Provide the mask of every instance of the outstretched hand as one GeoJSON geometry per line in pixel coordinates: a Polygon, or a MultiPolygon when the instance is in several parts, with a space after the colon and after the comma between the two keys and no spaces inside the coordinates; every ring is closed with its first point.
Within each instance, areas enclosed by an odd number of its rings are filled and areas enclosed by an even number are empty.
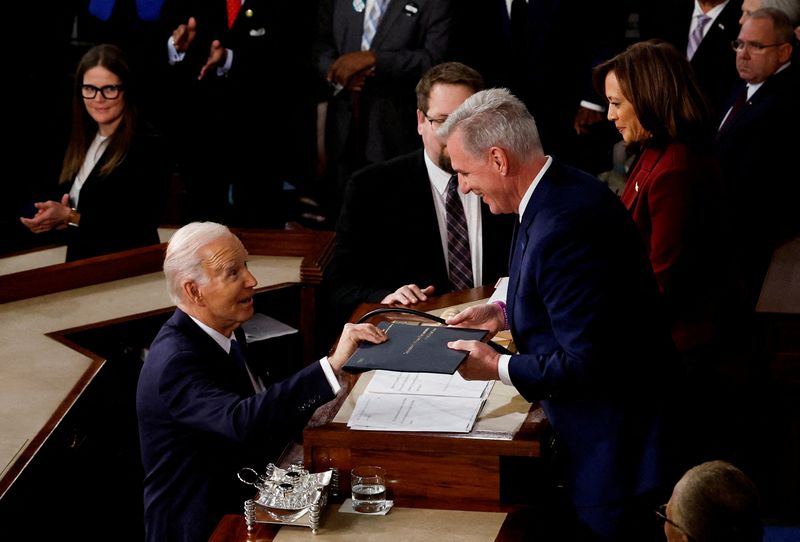
{"type": "Polygon", "coordinates": [[[346,362],[355,351],[360,343],[365,341],[378,344],[388,340],[387,334],[372,324],[365,323],[361,324],[353,324],[349,323],[344,326],[343,332],[340,337],[334,353],[327,358],[334,371],[338,373],[346,362]]]}
{"type": "Polygon", "coordinates": [[[462,362],[458,369],[462,377],[467,380],[499,380],[499,372],[498,368],[500,356],[495,350],[483,342],[472,340],[458,340],[447,343],[449,348],[455,350],[465,351],[469,353],[467,359],[462,362]]]}

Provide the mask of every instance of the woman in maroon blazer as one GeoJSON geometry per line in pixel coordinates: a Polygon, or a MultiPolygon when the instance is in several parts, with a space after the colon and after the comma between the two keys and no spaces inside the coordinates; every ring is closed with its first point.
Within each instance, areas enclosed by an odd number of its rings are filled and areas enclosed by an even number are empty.
{"type": "MultiPolygon", "coordinates": [[[[684,403],[696,420],[698,411],[712,417],[714,425],[725,413],[711,414],[733,397],[722,398],[707,390],[728,387],[721,375],[730,373],[731,363],[747,366],[750,357],[740,358],[751,346],[742,344],[749,321],[738,271],[735,266],[735,248],[727,217],[727,208],[719,170],[712,149],[714,126],[708,104],[685,57],[669,44],[653,40],[635,44],[594,70],[595,86],[609,99],[608,118],[614,122],[629,150],[637,155],[621,198],[631,213],[647,249],[660,289],[684,371],[682,386],[684,403]]],[[[708,430],[707,419],[698,428],[698,435],[708,430]]],[[[715,442],[711,454],[722,452],[715,442]]]]}

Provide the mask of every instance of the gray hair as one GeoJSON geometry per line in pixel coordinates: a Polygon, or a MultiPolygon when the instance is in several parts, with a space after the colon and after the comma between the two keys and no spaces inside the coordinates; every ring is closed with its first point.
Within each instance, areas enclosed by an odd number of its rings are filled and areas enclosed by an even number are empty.
{"type": "Polygon", "coordinates": [[[773,8],[784,12],[788,17],[791,24],[795,26],[800,24],[800,0],[761,0],[761,8],[773,8]]]}
{"type": "Polygon", "coordinates": [[[226,226],[212,222],[193,222],[178,229],[171,238],[167,247],[163,268],[167,283],[167,290],[171,300],[177,305],[184,301],[183,283],[187,281],[193,281],[203,285],[208,279],[202,265],[202,247],[217,239],[233,235],[226,226]]]}
{"type": "Polygon", "coordinates": [[[677,515],[676,522],[694,539],[706,542],[760,542],[763,534],[763,524],[761,519],[758,493],[754,483],[739,469],[725,461],[711,461],[699,465],[689,470],[678,483],[673,501],[674,509],[677,515]]]}
{"type": "Polygon", "coordinates": [[[767,19],[771,20],[773,28],[776,38],[779,42],[792,44],[795,37],[792,24],[789,19],[789,17],[783,10],[769,7],[763,7],[750,13],[750,19],[767,19]]]}
{"type": "Polygon", "coordinates": [[[445,141],[458,127],[462,132],[466,151],[476,156],[484,153],[494,146],[502,148],[521,160],[534,153],[543,154],[541,143],[535,121],[524,104],[506,88],[493,88],[476,93],[470,97],[448,116],[447,121],[437,130],[437,137],[445,141]]]}

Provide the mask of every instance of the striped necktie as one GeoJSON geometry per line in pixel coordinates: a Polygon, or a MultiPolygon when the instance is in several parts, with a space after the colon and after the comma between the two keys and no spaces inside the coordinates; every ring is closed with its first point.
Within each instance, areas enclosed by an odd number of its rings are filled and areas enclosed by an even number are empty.
{"type": "Polygon", "coordinates": [[[369,50],[381,19],[390,0],[374,0],[370,5],[366,12],[364,17],[363,30],[361,45],[361,50],[365,51],[369,50]]]}
{"type": "Polygon", "coordinates": [[[711,17],[705,14],[701,14],[697,16],[697,25],[690,35],[687,48],[687,57],[690,61],[692,59],[704,36],[704,28],[711,19],[711,17]]]}
{"type": "Polygon", "coordinates": [[[445,204],[447,232],[447,240],[449,271],[449,277],[455,291],[474,287],[470,248],[466,219],[462,202],[458,192],[458,185],[457,176],[453,175],[448,183],[445,204]]]}

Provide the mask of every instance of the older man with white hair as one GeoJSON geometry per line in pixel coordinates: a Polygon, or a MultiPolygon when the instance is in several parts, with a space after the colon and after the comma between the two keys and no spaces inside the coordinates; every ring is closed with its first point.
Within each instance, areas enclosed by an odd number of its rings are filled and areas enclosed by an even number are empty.
{"type": "Polygon", "coordinates": [[[142,460],[145,472],[144,493],[146,540],[151,541],[206,541],[224,513],[239,512],[246,495],[235,473],[244,466],[263,465],[271,459],[269,453],[282,449],[293,433],[303,427],[317,407],[333,399],[339,390],[336,374],[361,341],[384,342],[387,337],[371,324],[346,325],[334,354],[308,366],[287,379],[264,388],[257,375],[247,366],[245,338],[239,327],[253,315],[253,295],[257,281],[246,266],[247,252],[241,242],[223,225],[207,222],[188,224],[175,233],[167,248],[164,267],[169,293],[178,308],[157,334],[140,374],[137,393],[137,402],[142,460]]]}

